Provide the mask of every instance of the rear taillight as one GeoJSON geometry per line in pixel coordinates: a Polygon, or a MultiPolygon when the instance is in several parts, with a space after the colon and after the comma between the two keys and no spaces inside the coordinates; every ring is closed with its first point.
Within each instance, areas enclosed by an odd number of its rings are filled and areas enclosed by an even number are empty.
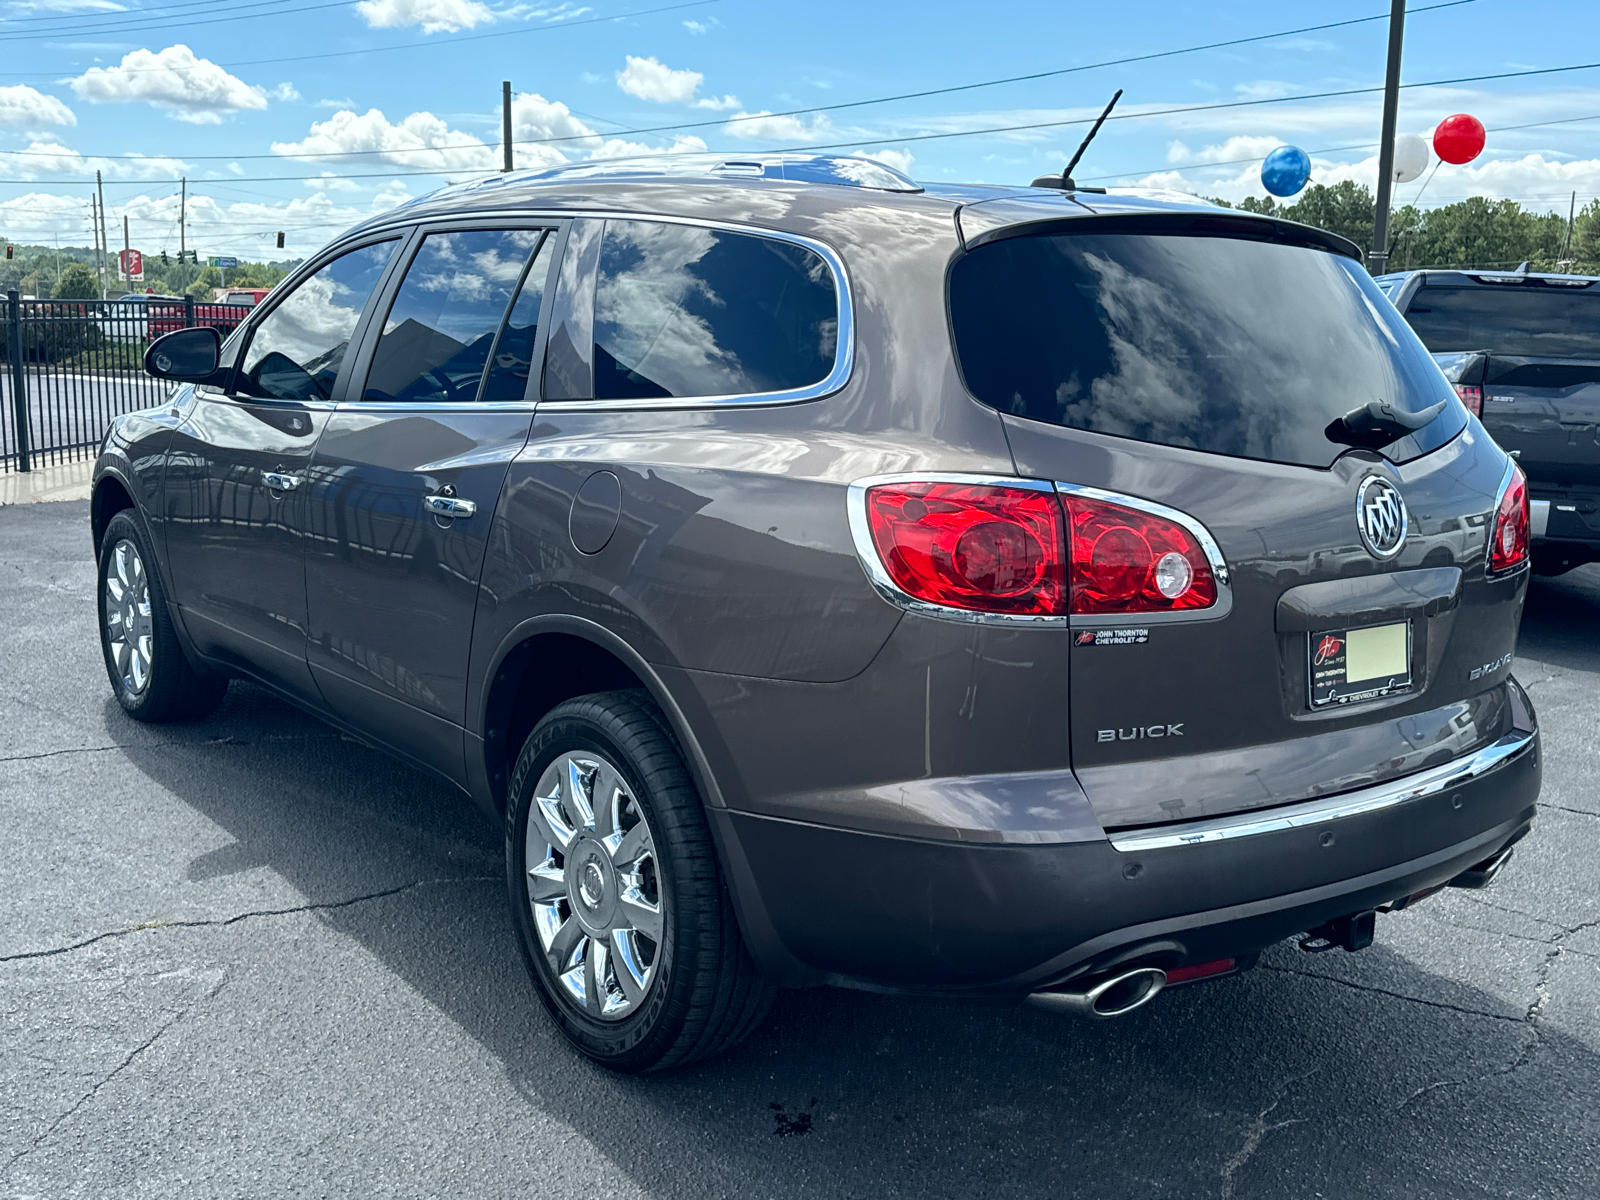
{"type": "Polygon", "coordinates": [[[874,550],[894,585],[908,596],[931,604],[979,612],[1031,615],[1058,615],[1067,613],[1063,525],[1061,507],[1052,491],[1000,485],[918,481],[871,486],[865,493],[865,515],[874,550]]]}
{"type": "Polygon", "coordinates": [[[1454,389],[1467,409],[1475,415],[1482,417],[1482,387],[1473,385],[1454,384],[1454,389]]]}
{"type": "Polygon", "coordinates": [[[1520,467],[1513,465],[1511,478],[1502,493],[1496,510],[1490,543],[1488,569],[1492,575],[1513,570],[1527,560],[1530,552],[1530,505],[1526,477],[1520,467]]]}
{"type": "Polygon", "coordinates": [[[1217,603],[1217,584],[1209,560],[1193,534],[1181,524],[1152,513],[1076,493],[1062,495],[1068,521],[1070,571],[1070,611],[1075,614],[1136,614],[1203,609],[1217,603]]]}

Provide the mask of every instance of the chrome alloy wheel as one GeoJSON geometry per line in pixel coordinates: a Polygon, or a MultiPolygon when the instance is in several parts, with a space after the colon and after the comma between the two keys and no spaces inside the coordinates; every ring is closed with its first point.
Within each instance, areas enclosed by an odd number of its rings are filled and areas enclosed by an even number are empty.
{"type": "Polygon", "coordinates": [[[149,684],[153,649],[153,625],[149,584],[144,563],[136,545],[128,539],[120,539],[110,550],[111,559],[105,574],[102,598],[106,635],[115,667],[127,692],[134,695],[142,693],[149,684]]]}
{"type": "Polygon", "coordinates": [[[620,772],[603,758],[587,751],[560,754],[543,772],[531,800],[526,838],[527,888],[533,922],[548,964],[570,1000],[593,1018],[619,1020],[636,1010],[654,982],[662,956],[663,914],[660,877],[653,838],[642,809],[620,772]]]}

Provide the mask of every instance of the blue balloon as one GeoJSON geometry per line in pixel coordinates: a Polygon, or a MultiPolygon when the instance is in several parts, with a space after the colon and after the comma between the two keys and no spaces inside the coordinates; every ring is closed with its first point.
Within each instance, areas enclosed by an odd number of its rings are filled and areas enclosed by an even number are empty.
{"type": "Polygon", "coordinates": [[[1292,196],[1304,188],[1309,179],[1311,165],[1308,155],[1298,147],[1285,145],[1277,148],[1267,155],[1262,165],[1261,176],[1263,185],[1268,192],[1279,197],[1292,196]]]}

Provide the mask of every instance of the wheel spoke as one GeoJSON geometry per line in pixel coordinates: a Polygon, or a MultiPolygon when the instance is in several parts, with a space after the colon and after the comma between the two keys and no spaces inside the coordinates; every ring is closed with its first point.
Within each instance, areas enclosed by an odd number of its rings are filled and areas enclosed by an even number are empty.
{"type": "Polygon", "coordinates": [[[569,917],[556,931],[547,949],[553,970],[563,974],[568,968],[575,949],[588,938],[576,919],[569,917]]]}
{"type": "Polygon", "coordinates": [[[616,930],[611,933],[611,959],[615,967],[615,974],[624,996],[630,1005],[637,1004],[644,995],[649,969],[638,962],[637,948],[628,931],[616,930]]]}
{"type": "MultiPolygon", "coordinates": [[[[553,796],[545,797],[536,795],[529,809],[529,832],[543,840],[544,844],[565,852],[574,838],[576,832],[567,825],[561,809],[559,789],[553,796]]],[[[528,858],[535,858],[535,854],[530,852],[528,858]]]]}
{"type": "Polygon", "coordinates": [[[131,654],[130,643],[126,640],[120,640],[113,643],[113,653],[119,675],[127,676],[131,654]]]}
{"type": "Polygon", "coordinates": [[[591,778],[591,794],[593,799],[594,827],[598,836],[605,839],[617,829],[620,821],[620,809],[626,802],[626,796],[620,775],[607,763],[601,761],[591,778]]]}
{"type": "Polygon", "coordinates": [[[626,919],[634,930],[648,937],[659,945],[662,935],[663,920],[660,906],[647,900],[636,887],[629,887],[619,896],[618,907],[619,915],[626,919]]]}
{"type": "Polygon", "coordinates": [[[653,852],[653,844],[647,824],[642,819],[625,834],[613,834],[605,841],[615,866],[621,871],[629,871],[645,856],[653,852]]]}
{"type": "Polygon", "coordinates": [[[588,943],[584,967],[584,997],[586,1010],[597,1017],[603,1010],[606,997],[605,975],[608,958],[607,943],[604,939],[592,939],[588,943]]]}
{"type": "Polygon", "coordinates": [[[131,586],[127,562],[129,546],[127,542],[120,542],[114,550],[114,565],[118,579],[123,588],[127,588],[131,586]]]}
{"type": "MultiPolygon", "coordinates": [[[[113,574],[108,572],[105,580],[107,591],[113,601],[120,606],[126,593],[126,589],[122,582],[113,574]]],[[[115,557],[112,562],[115,563],[115,557]]]]}
{"type": "Polygon", "coordinates": [[[567,895],[564,874],[562,868],[556,865],[553,858],[546,858],[543,862],[528,870],[529,880],[528,884],[530,899],[537,904],[554,904],[567,895]]]}
{"type": "Polygon", "coordinates": [[[564,783],[569,815],[577,828],[594,828],[595,816],[590,797],[586,794],[584,772],[575,758],[567,757],[564,783]]]}

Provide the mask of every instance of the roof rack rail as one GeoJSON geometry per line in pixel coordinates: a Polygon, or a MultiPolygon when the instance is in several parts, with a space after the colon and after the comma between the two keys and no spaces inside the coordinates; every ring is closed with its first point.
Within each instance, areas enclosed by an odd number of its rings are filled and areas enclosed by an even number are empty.
{"type": "Polygon", "coordinates": [[[589,160],[551,167],[505,173],[461,186],[463,190],[531,183],[551,183],[584,180],[602,181],[727,180],[756,179],[796,183],[818,183],[903,193],[920,193],[923,187],[899,171],[877,160],[855,156],[782,153],[742,155],[682,153],[589,160]]]}

